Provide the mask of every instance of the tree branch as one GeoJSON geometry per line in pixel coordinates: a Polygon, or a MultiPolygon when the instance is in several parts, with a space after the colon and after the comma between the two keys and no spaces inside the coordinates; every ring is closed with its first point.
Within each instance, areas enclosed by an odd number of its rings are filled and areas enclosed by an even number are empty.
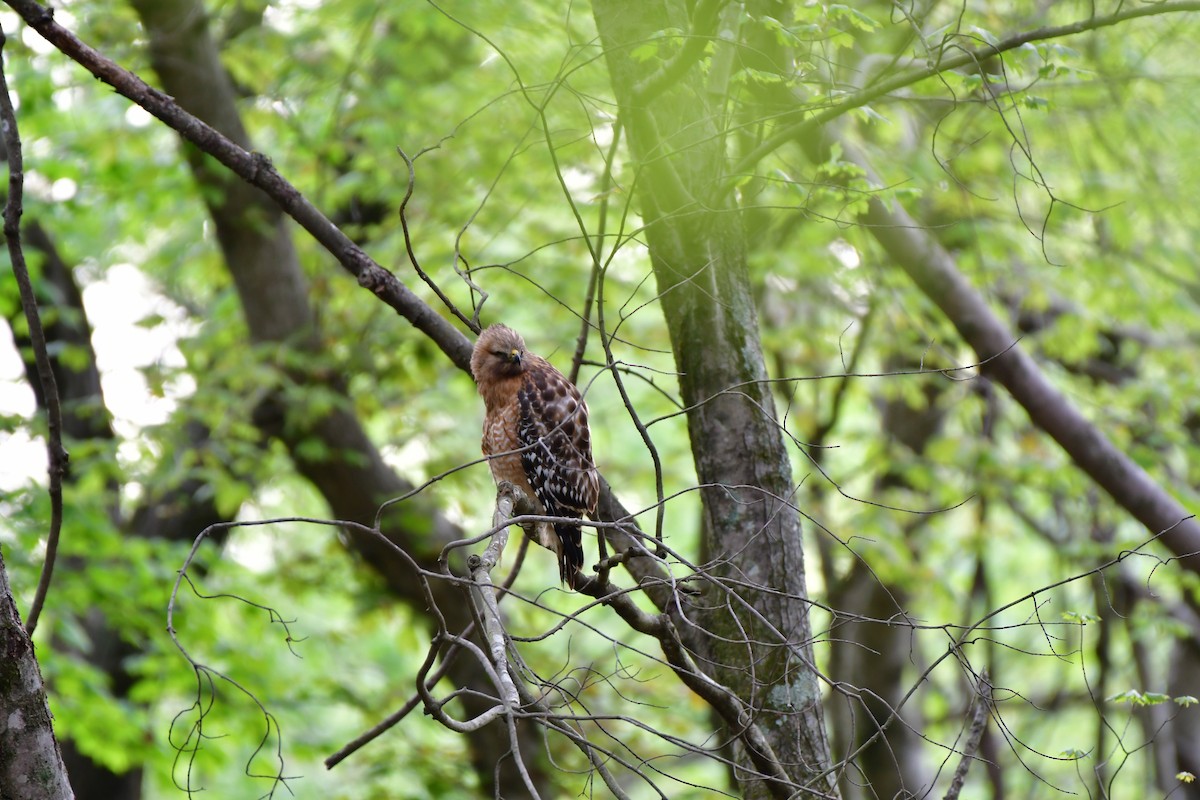
{"type": "Polygon", "coordinates": [[[692,29],[679,52],[660,69],[632,88],[635,102],[640,105],[646,105],[668,88],[679,81],[686,71],[703,57],[710,42],[715,35],[721,10],[729,0],[700,0],[693,15],[692,29]]]}
{"type": "MultiPolygon", "coordinates": [[[[49,493],[51,504],[51,517],[44,564],[25,625],[27,634],[32,636],[44,605],[55,565],[63,518],[62,481],[68,467],[68,454],[62,444],[63,421],[60,401],[35,294],[24,257],[20,236],[20,221],[23,211],[23,165],[22,148],[15,115],[4,71],[0,62],[0,116],[9,169],[9,189],[4,211],[4,231],[24,315],[27,322],[48,419],[49,493]]],[[[0,30],[0,55],[7,39],[0,30]]]]}
{"type": "MultiPolygon", "coordinates": [[[[980,358],[984,372],[1005,387],[1038,427],[1050,435],[1077,465],[1148,530],[1158,535],[1186,569],[1200,573],[1200,524],[1190,512],[1087,419],[1044,376],[1033,359],[1017,343],[1017,338],[958,270],[953,257],[896,201],[889,208],[879,197],[872,197],[860,219],[898,267],[938,306],[980,358]]],[[[878,182],[868,161],[857,148],[843,140],[844,153],[866,170],[869,180],[878,182]]]]}
{"type": "Polygon", "coordinates": [[[992,688],[988,671],[984,668],[978,678],[977,687],[968,736],[962,751],[962,757],[954,773],[949,789],[945,795],[943,800],[957,800],[964,784],[968,770],[978,750],[992,706],[992,688]]]}
{"type": "Polygon", "coordinates": [[[369,256],[282,176],[264,155],[244,149],[209,125],[184,110],[169,96],[145,83],[140,77],[105,57],[54,21],[52,12],[33,0],[5,0],[32,28],[99,79],[156,117],[246,181],[262,190],[336,258],[357,280],[434,341],[460,369],[469,370],[471,344],[466,337],[369,256]]]}
{"type": "Polygon", "coordinates": [[[520,701],[517,689],[513,682],[507,658],[507,635],[500,619],[496,591],[491,581],[490,572],[500,561],[508,539],[508,522],[514,515],[514,509],[520,490],[505,480],[499,487],[493,519],[493,524],[496,531],[482,555],[472,555],[468,561],[472,584],[472,595],[482,622],[481,628],[498,680],[502,703],[510,710],[519,706],[520,701]]]}
{"type": "MultiPolygon", "coordinates": [[[[1200,10],[1200,1],[1185,0],[1180,2],[1164,2],[1133,6],[1107,16],[1094,17],[1065,25],[1039,28],[1012,36],[995,44],[971,49],[962,48],[961,54],[950,58],[940,58],[929,66],[903,72],[873,86],[847,96],[802,121],[782,127],[743,157],[732,169],[730,176],[734,179],[753,170],[759,161],[789,141],[810,135],[830,121],[886,95],[947,71],[984,62],[996,56],[1032,42],[1064,37],[1115,25],[1130,20],[1147,16],[1200,10]]],[[[804,113],[802,108],[795,113],[804,113]]]]}

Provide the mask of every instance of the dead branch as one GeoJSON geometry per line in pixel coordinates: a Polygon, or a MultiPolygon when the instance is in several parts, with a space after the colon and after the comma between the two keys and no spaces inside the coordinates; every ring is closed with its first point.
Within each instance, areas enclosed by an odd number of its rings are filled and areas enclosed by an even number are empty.
{"type": "Polygon", "coordinates": [[[482,621],[482,629],[499,683],[502,701],[506,709],[511,710],[519,705],[518,693],[513,681],[506,654],[508,642],[503,624],[500,619],[496,589],[492,584],[490,571],[499,563],[508,539],[508,526],[504,523],[513,516],[513,510],[520,490],[505,480],[499,486],[493,520],[497,530],[482,555],[472,555],[468,562],[472,581],[472,597],[475,602],[477,612],[482,621]]]}
{"type": "Polygon", "coordinates": [[[992,689],[988,672],[985,667],[979,674],[972,711],[971,723],[967,739],[963,747],[961,760],[956,769],[944,800],[957,800],[963,787],[970,764],[975,758],[990,714],[992,702],[992,689]]]}

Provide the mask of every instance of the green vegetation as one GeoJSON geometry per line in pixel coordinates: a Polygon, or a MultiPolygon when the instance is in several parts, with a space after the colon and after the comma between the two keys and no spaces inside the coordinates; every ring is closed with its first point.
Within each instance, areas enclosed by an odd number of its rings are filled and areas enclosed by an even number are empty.
{"type": "MultiPolygon", "coordinates": [[[[509,325],[567,374],[585,317],[591,326],[580,364],[598,467],[643,531],[663,530],[673,578],[705,574],[671,617],[686,650],[753,709],[772,746],[810,734],[830,763],[787,775],[802,784],[832,765],[843,798],[946,792],[966,744],[980,672],[988,670],[993,704],[962,797],[1194,797],[1200,766],[1200,591],[1193,519],[1156,526],[1086,467],[1009,384],[1006,349],[980,353],[971,336],[986,320],[955,315],[946,284],[919,277],[927,265],[949,263],[1068,405],[1143,471],[1163,498],[1194,510],[1200,481],[1200,278],[1194,265],[1200,183],[1196,5],[1095,3],[842,4],[663,0],[635,13],[622,4],[216,0],[71,1],[54,21],[257,154],[452,328],[473,338],[411,264],[400,219],[411,157],[416,177],[404,214],[420,269],[466,316],[509,325]],[[897,230],[923,249],[906,265],[897,230]],[[764,496],[778,502],[766,522],[753,518],[764,496]]],[[[482,405],[455,349],[363,289],[328,250],[223,164],[90,74],[6,8],[4,62],[25,155],[24,243],[58,375],[71,464],[57,569],[34,640],[59,741],[114,784],[74,782],[76,797],[160,800],[203,788],[211,797],[460,798],[528,793],[502,721],[464,735],[416,708],[391,729],[328,771],[322,761],[413,698],[437,627],[415,564],[454,635],[472,620],[466,589],[438,575],[444,546],[491,529],[495,489],[478,449],[482,405]],[[348,522],[371,526],[384,501],[401,497],[379,519],[405,557],[348,522]]],[[[770,796],[768,781],[731,781],[730,727],[672,671],[662,645],[592,598],[559,590],[553,559],[514,529],[495,583],[523,565],[501,607],[527,691],[594,745],[630,797],[770,796]]],[[[44,471],[45,408],[19,358],[0,359],[0,542],[18,610],[28,614],[44,558],[50,510],[44,471]]],[[[541,797],[611,793],[583,750],[537,717],[512,734],[541,797]]],[[[473,687],[443,710],[464,721],[495,705],[476,656],[461,653],[433,696],[473,687]]],[[[21,360],[33,359],[14,281],[0,279],[0,304],[21,360]]],[[[444,567],[460,576],[482,543],[451,551],[444,567]]],[[[665,608],[641,591],[630,597],[648,615],[665,608]]]]}

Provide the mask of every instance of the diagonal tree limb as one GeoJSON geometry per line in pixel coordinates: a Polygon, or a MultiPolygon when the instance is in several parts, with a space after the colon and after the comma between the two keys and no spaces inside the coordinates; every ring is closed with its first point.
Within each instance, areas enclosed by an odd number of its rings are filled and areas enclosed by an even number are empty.
{"type": "MultiPolygon", "coordinates": [[[[270,198],[336,256],[345,268],[439,345],[450,360],[466,372],[472,345],[467,338],[369,257],[273,169],[268,160],[237,142],[240,128],[227,119],[211,126],[185,110],[172,97],[150,87],[139,77],[108,60],[53,21],[49,12],[37,3],[14,0],[9,4],[21,13],[29,25],[123,95],[140,104],[184,137],[270,198]]],[[[359,498],[361,491],[345,491],[347,483],[360,490],[366,485],[383,487],[382,496],[402,495],[404,487],[373,457],[368,465],[339,471],[333,484],[320,482],[320,465],[299,462],[299,472],[316,481],[323,494],[359,498]]],[[[661,609],[668,605],[671,597],[669,577],[656,559],[646,556],[631,559],[626,565],[661,609]]],[[[321,420],[316,435],[338,441],[335,449],[360,451],[368,446],[357,425],[338,425],[336,420],[321,420]],[[355,435],[346,442],[347,430],[355,435]]],[[[268,341],[293,339],[285,319],[265,324],[259,319],[250,321],[255,338],[268,341]]],[[[606,519],[631,522],[631,514],[606,490],[606,519]]],[[[361,517],[366,510],[341,503],[336,515],[348,519],[361,517]]],[[[156,14],[163,11],[161,4],[146,1],[134,4],[156,14]]],[[[635,539],[615,531],[611,534],[626,550],[635,539]]],[[[231,214],[239,201],[228,201],[234,206],[216,210],[231,214]]],[[[374,549],[366,547],[368,560],[374,561],[374,549]]],[[[636,526],[628,525],[636,537],[636,526]]]]}
{"type": "Polygon", "coordinates": [[[135,74],[102,55],[55,21],[51,10],[32,0],[5,0],[32,28],[99,79],[152,114],[247,182],[261,189],[335,257],[364,287],[368,288],[437,344],[460,369],[469,370],[471,344],[463,334],[371,258],[278,172],[264,155],[243,148],[214,128],[181,108],[170,96],[150,86],[135,74]]]}
{"type": "MultiPolygon", "coordinates": [[[[873,196],[860,220],[894,262],[938,306],[977,355],[987,375],[1005,387],[1038,427],[1050,435],[1080,468],[1147,529],[1156,534],[1187,570],[1200,573],[1200,521],[1080,412],[1044,375],[1034,360],[1017,342],[1018,337],[998,318],[981,295],[958,270],[953,256],[895,200],[889,205],[873,196]]],[[[878,182],[866,157],[850,143],[841,141],[848,158],[863,167],[872,183],[878,182]]]]}

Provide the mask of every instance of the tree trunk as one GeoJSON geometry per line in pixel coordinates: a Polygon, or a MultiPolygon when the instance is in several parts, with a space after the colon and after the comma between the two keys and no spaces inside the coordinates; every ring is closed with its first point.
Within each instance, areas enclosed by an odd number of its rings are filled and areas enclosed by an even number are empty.
{"type": "Polygon", "coordinates": [[[0,800],[69,800],[73,795],[54,733],[43,682],[32,644],[22,623],[11,592],[2,554],[0,554],[0,800]]]}
{"type": "MultiPolygon", "coordinates": [[[[750,709],[790,781],[784,796],[802,787],[833,794],[837,790],[828,775],[829,757],[816,672],[813,665],[799,513],[790,502],[794,488],[790,465],[767,383],[756,312],[747,273],[745,241],[739,212],[720,201],[725,145],[715,123],[722,109],[711,107],[694,67],[651,99],[634,88],[652,86],[657,60],[637,61],[631,52],[666,27],[691,28],[684,2],[623,3],[616,0],[597,0],[594,11],[639,178],[639,198],[651,260],[677,366],[703,504],[703,548],[709,580],[702,599],[684,613],[697,625],[687,642],[714,678],[734,691],[750,709]]],[[[780,787],[762,779],[744,749],[735,746],[735,776],[746,798],[779,795],[780,787]]]]}
{"type": "MultiPolygon", "coordinates": [[[[914,629],[905,622],[912,593],[904,581],[885,582],[862,554],[858,556],[843,579],[829,583],[827,603],[836,611],[830,632],[829,677],[854,695],[834,702],[828,712],[834,729],[835,753],[859,751],[854,770],[846,770],[841,779],[842,797],[847,799],[917,797],[928,791],[935,781],[922,751],[922,722],[916,702],[898,712],[910,682],[916,643],[914,629]]],[[[939,378],[921,378],[924,405],[913,409],[905,397],[889,398],[876,394],[874,401],[880,410],[882,433],[889,441],[890,456],[880,459],[882,464],[897,465],[902,458],[901,447],[920,457],[941,429],[946,409],[938,402],[946,384],[939,378]]],[[[872,495],[884,502],[890,487],[908,486],[903,468],[895,466],[876,475],[872,495]]],[[[918,367],[903,348],[885,361],[884,371],[912,370],[918,367]]],[[[913,546],[912,539],[930,518],[916,517],[893,536],[907,540],[902,546],[913,546]]]]}

